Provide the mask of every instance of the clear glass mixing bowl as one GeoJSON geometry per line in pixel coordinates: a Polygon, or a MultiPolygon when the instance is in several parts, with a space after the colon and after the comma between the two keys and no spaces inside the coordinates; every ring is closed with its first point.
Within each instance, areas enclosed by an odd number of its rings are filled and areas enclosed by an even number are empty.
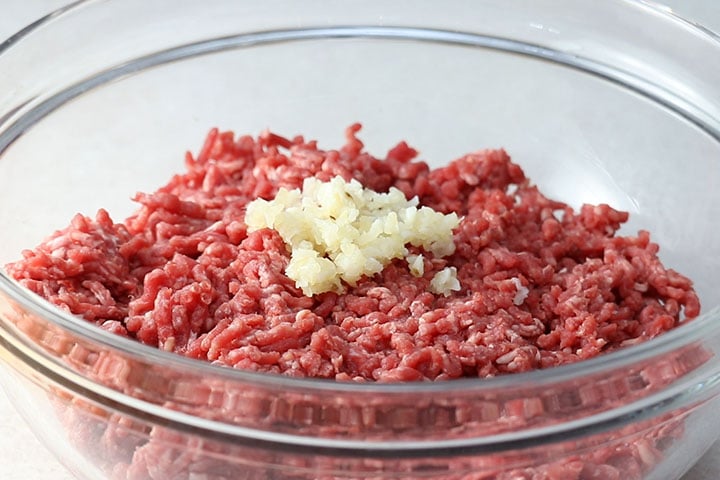
{"type": "Polygon", "coordinates": [[[406,139],[434,166],[481,147],[504,147],[548,195],[573,204],[605,202],[632,213],[626,230],[650,229],[665,262],[693,278],[704,307],[702,316],[654,340],[578,364],[493,379],[411,384],[347,384],[252,374],[180,358],[101,331],[38,300],[0,271],[0,356],[8,365],[3,381],[18,410],[45,444],[80,478],[157,479],[678,479],[719,435],[720,325],[718,318],[720,251],[716,224],[720,183],[720,45],[717,38],[647,3],[625,0],[350,1],[346,2],[109,0],[79,1],[35,23],[0,45],[0,265],[13,260],[53,230],[65,226],[75,212],[91,213],[103,206],[118,220],[132,212],[131,194],[156,188],[181,167],[184,149],[196,149],[211,125],[254,134],[268,127],[289,135],[301,133],[331,147],[340,144],[344,126],[361,120],[368,150],[381,153],[397,140],[406,139]]]}

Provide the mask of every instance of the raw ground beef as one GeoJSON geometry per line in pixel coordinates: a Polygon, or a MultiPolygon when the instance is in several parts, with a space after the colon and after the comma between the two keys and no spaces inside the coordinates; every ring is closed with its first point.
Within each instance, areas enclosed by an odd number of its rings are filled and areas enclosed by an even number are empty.
{"type": "MultiPolygon", "coordinates": [[[[355,124],[347,130],[347,143],[339,150],[320,151],[315,142],[266,133],[256,138],[212,130],[198,156],[186,154],[186,170],[154,193],[137,193],[138,211],[123,223],[115,223],[104,210],[92,218],[77,214],[70,225],[5,268],[21,284],[61,308],[118,335],[185,356],[239,369],[358,382],[424,381],[493,376],[556,366],[582,360],[650,339],[699,314],[699,301],[688,278],[663,266],[647,231],[628,237],[615,234],[628,215],[605,205],[584,205],[578,211],[542,195],[503,150],[486,150],[468,154],[437,170],[416,159],[417,152],[402,141],[380,160],[365,152],[355,124]],[[255,198],[272,199],[279,188],[299,188],[310,175],[325,181],[339,175],[382,193],[393,186],[439,212],[456,212],[464,218],[455,232],[456,253],[441,259],[412,246],[411,252],[425,255],[424,276],[413,277],[405,260],[397,260],[372,278],[364,278],[341,294],[330,292],[307,298],[284,273],[290,254],[278,233],[267,229],[249,233],[243,220],[246,205],[255,198]],[[448,266],[456,267],[462,289],[448,296],[429,294],[428,286],[435,273],[448,266]]],[[[212,444],[155,427],[150,430],[123,417],[97,417],[81,399],[67,398],[73,406],[63,414],[76,431],[75,440],[100,457],[115,479],[317,478],[311,473],[291,477],[267,471],[262,465],[234,471],[187,449],[212,444]],[[179,451],[165,441],[172,436],[179,451]]],[[[612,437],[601,437],[596,451],[526,468],[501,469],[502,459],[490,460],[499,473],[455,476],[439,473],[431,478],[455,479],[556,479],[641,478],[662,456],[662,451],[682,431],[680,416],[623,430],[616,445],[612,437]]],[[[521,428],[529,422],[522,414],[512,424],[513,407],[498,398],[477,428],[487,433],[501,417],[506,427],[521,428]]],[[[650,385],[663,385],[679,375],[680,368],[646,365],[632,375],[643,378],[631,398],[650,385]]],[[[523,414],[563,415],[564,409],[550,414],[551,405],[539,397],[522,406],[523,414]]],[[[465,428],[460,412],[478,409],[461,403],[446,407],[453,412],[445,430],[465,428]]],[[[284,424],[282,408],[266,414],[265,422],[284,424]]],[[[235,404],[238,418],[255,406],[256,400],[235,404]]],[[[212,385],[197,384],[195,394],[201,396],[212,385]]],[[[210,403],[197,402],[197,412],[211,410],[210,403]]],[[[222,453],[239,459],[245,450],[234,452],[222,453]]],[[[349,473],[322,478],[356,478],[349,473]]],[[[608,402],[598,397],[598,408],[607,408],[608,402]]],[[[361,425],[370,433],[381,425],[361,425]]],[[[122,391],[122,377],[112,379],[122,391]]],[[[411,473],[392,478],[417,478],[411,473]]]]}
{"type": "Polygon", "coordinates": [[[104,210],[93,219],[78,214],[67,229],[58,232],[6,269],[24,286],[62,308],[105,329],[167,351],[236,368],[339,380],[398,381],[485,377],[549,367],[585,359],[653,337],[699,314],[699,302],[689,279],[663,266],[647,231],[634,236],[618,236],[614,233],[629,216],[606,205],[583,205],[577,213],[566,204],[545,198],[503,150],[487,150],[466,155],[443,168],[431,170],[406,143],[399,143],[382,161],[364,152],[355,125],[348,129],[346,146],[326,152],[299,136],[290,140],[268,132],[256,139],[212,130],[198,156],[186,155],[186,171],[153,194],[138,193],[139,210],[122,224],[115,224],[104,210]],[[277,232],[267,229],[248,234],[243,220],[246,203],[256,198],[272,199],[279,188],[300,188],[304,178],[313,176],[326,181],[338,175],[359,180],[365,187],[382,192],[393,186],[442,213],[456,212],[464,217],[455,234],[456,253],[440,260],[425,252],[424,277],[416,278],[400,260],[341,294],[329,293],[307,298],[284,273],[290,254],[277,232]],[[428,285],[434,274],[448,265],[456,267],[462,290],[449,296],[429,294],[428,285]]]}

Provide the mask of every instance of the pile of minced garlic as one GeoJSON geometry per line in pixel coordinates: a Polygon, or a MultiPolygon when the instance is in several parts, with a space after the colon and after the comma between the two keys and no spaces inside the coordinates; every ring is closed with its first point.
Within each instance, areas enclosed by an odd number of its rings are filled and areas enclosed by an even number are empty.
{"type": "MultiPolygon", "coordinates": [[[[285,272],[307,296],[330,291],[343,292],[343,282],[353,286],[360,278],[378,273],[394,259],[405,258],[412,274],[419,277],[425,273],[422,255],[409,255],[407,244],[422,248],[438,258],[452,254],[455,250],[452,231],[461,221],[455,213],[445,215],[426,206],[418,207],[417,197],[408,200],[400,190],[392,188],[386,193],[379,193],[364,187],[354,179],[348,182],[338,176],[325,183],[313,177],[305,179],[301,189],[288,190],[281,188],[273,200],[258,199],[248,204],[245,219],[249,232],[268,227],[278,232],[290,250],[291,257],[285,272]]],[[[454,267],[447,267],[435,274],[429,287],[433,293],[446,295],[461,289],[454,267]]]]}

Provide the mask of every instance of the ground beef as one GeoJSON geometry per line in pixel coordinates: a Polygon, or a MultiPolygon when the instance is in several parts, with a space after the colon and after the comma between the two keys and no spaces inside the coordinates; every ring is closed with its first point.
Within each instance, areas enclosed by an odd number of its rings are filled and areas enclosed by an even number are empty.
{"type": "Polygon", "coordinates": [[[585,359],[653,337],[699,314],[699,302],[689,279],[663,266],[647,231],[628,237],[614,234],[629,216],[606,205],[583,205],[577,213],[566,204],[545,198],[503,150],[487,150],[465,155],[445,167],[431,170],[406,143],[399,143],[382,161],[363,151],[355,125],[348,129],[346,146],[326,152],[299,136],[291,140],[267,132],[256,139],[212,130],[198,156],[186,155],[186,171],[152,194],[137,193],[138,211],[122,224],[115,224],[104,210],[93,219],[79,215],[65,228],[6,269],[24,286],[62,308],[108,330],[158,348],[194,358],[243,369],[342,380],[398,381],[485,377],[549,367],[585,359]],[[338,175],[359,180],[365,187],[382,192],[393,186],[437,211],[462,215],[463,219],[455,233],[456,253],[441,260],[424,251],[424,276],[415,278],[404,261],[397,261],[372,278],[365,278],[341,294],[329,293],[306,297],[284,273],[290,254],[277,232],[267,229],[248,234],[243,218],[246,204],[257,197],[272,199],[279,187],[300,188],[304,178],[313,176],[326,181],[338,175]],[[429,280],[446,265],[456,267],[462,290],[449,296],[429,294],[429,280]]]}
{"type": "MultiPolygon", "coordinates": [[[[137,193],[138,211],[122,223],[115,223],[103,209],[93,218],[77,215],[69,226],[6,267],[12,277],[53,304],[104,329],[160,349],[230,367],[295,376],[366,382],[430,381],[469,377],[482,378],[572,363],[650,339],[699,314],[700,304],[689,279],[660,263],[657,246],[645,230],[631,237],[616,234],[629,215],[605,205],[584,205],[578,210],[542,195],[503,150],[485,150],[469,154],[432,171],[404,141],[379,160],[363,150],[355,124],[347,130],[347,142],[340,150],[320,150],[315,142],[266,133],[256,138],[212,130],[198,156],[186,154],[186,171],[152,194],[137,193]],[[272,199],[279,188],[301,188],[303,179],[313,176],[325,182],[338,175],[381,193],[394,186],[434,210],[463,216],[454,234],[456,253],[440,259],[414,246],[409,253],[424,255],[423,276],[415,277],[404,260],[396,260],[379,273],[343,290],[308,297],[283,273],[291,255],[279,235],[269,228],[249,233],[244,222],[246,204],[257,198],[272,199]],[[447,296],[429,293],[430,279],[446,267],[454,267],[462,289],[447,296]]],[[[77,440],[97,451],[117,478],[290,478],[259,469],[257,474],[218,473],[223,463],[209,466],[181,450],[172,452],[162,438],[175,435],[160,427],[122,433],[132,420],[84,418],[84,403],[72,398],[67,420],[78,428],[77,440]],[[181,457],[172,468],[157,461],[181,457]]],[[[680,428],[648,425],[626,432],[622,445],[603,448],[588,457],[566,459],[520,471],[513,467],[496,476],[463,478],[616,478],[629,465],[640,473],[623,478],[638,478],[654,463],[650,459],[680,428]]],[[[493,405],[483,432],[513,408],[493,405]]],[[[452,407],[453,428],[463,428],[461,406],[452,407]]],[[[266,421],[282,423],[283,409],[276,409],[266,421]]],[[[675,373],[648,382],[659,385],[675,379],[675,373]]],[[[546,411],[549,407],[541,402],[526,408],[546,411]]],[[[196,441],[189,437],[175,442],[186,447],[196,441]]]]}

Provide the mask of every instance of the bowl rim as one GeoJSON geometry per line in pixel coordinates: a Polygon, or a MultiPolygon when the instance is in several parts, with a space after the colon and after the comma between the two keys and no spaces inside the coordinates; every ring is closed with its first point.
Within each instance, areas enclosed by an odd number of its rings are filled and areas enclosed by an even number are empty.
{"type": "MultiPolygon", "coordinates": [[[[220,378],[262,385],[323,391],[408,393],[493,390],[521,385],[546,385],[558,381],[566,381],[586,375],[633,364],[697,341],[707,338],[708,333],[720,328],[720,307],[708,311],[655,338],[590,359],[551,368],[487,378],[463,378],[445,382],[369,383],[343,382],[326,379],[289,377],[281,374],[259,373],[231,368],[161,350],[105,331],[52,305],[23,287],[8,275],[0,265],[0,291],[30,311],[72,334],[108,349],[118,351],[135,360],[158,363],[196,372],[211,374],[220,378]]],[[[706,28],[675,13],[670,9],[651,0],[617,0],[618,8],[637,7],[650,14],[658,15],[684,29],[689,29],[710,39],[720,48],[720,34],[706,28]]],[[[0,43],[0,55],[48,23],[56,20],[69,13],[103,0],[76,0],[47,14],[31,23],[0,43]]],[[[720,141],[720,131],[709,133],[720,141]]],[[[44,110],[43,117],[50,112],[44,110]]]]}

